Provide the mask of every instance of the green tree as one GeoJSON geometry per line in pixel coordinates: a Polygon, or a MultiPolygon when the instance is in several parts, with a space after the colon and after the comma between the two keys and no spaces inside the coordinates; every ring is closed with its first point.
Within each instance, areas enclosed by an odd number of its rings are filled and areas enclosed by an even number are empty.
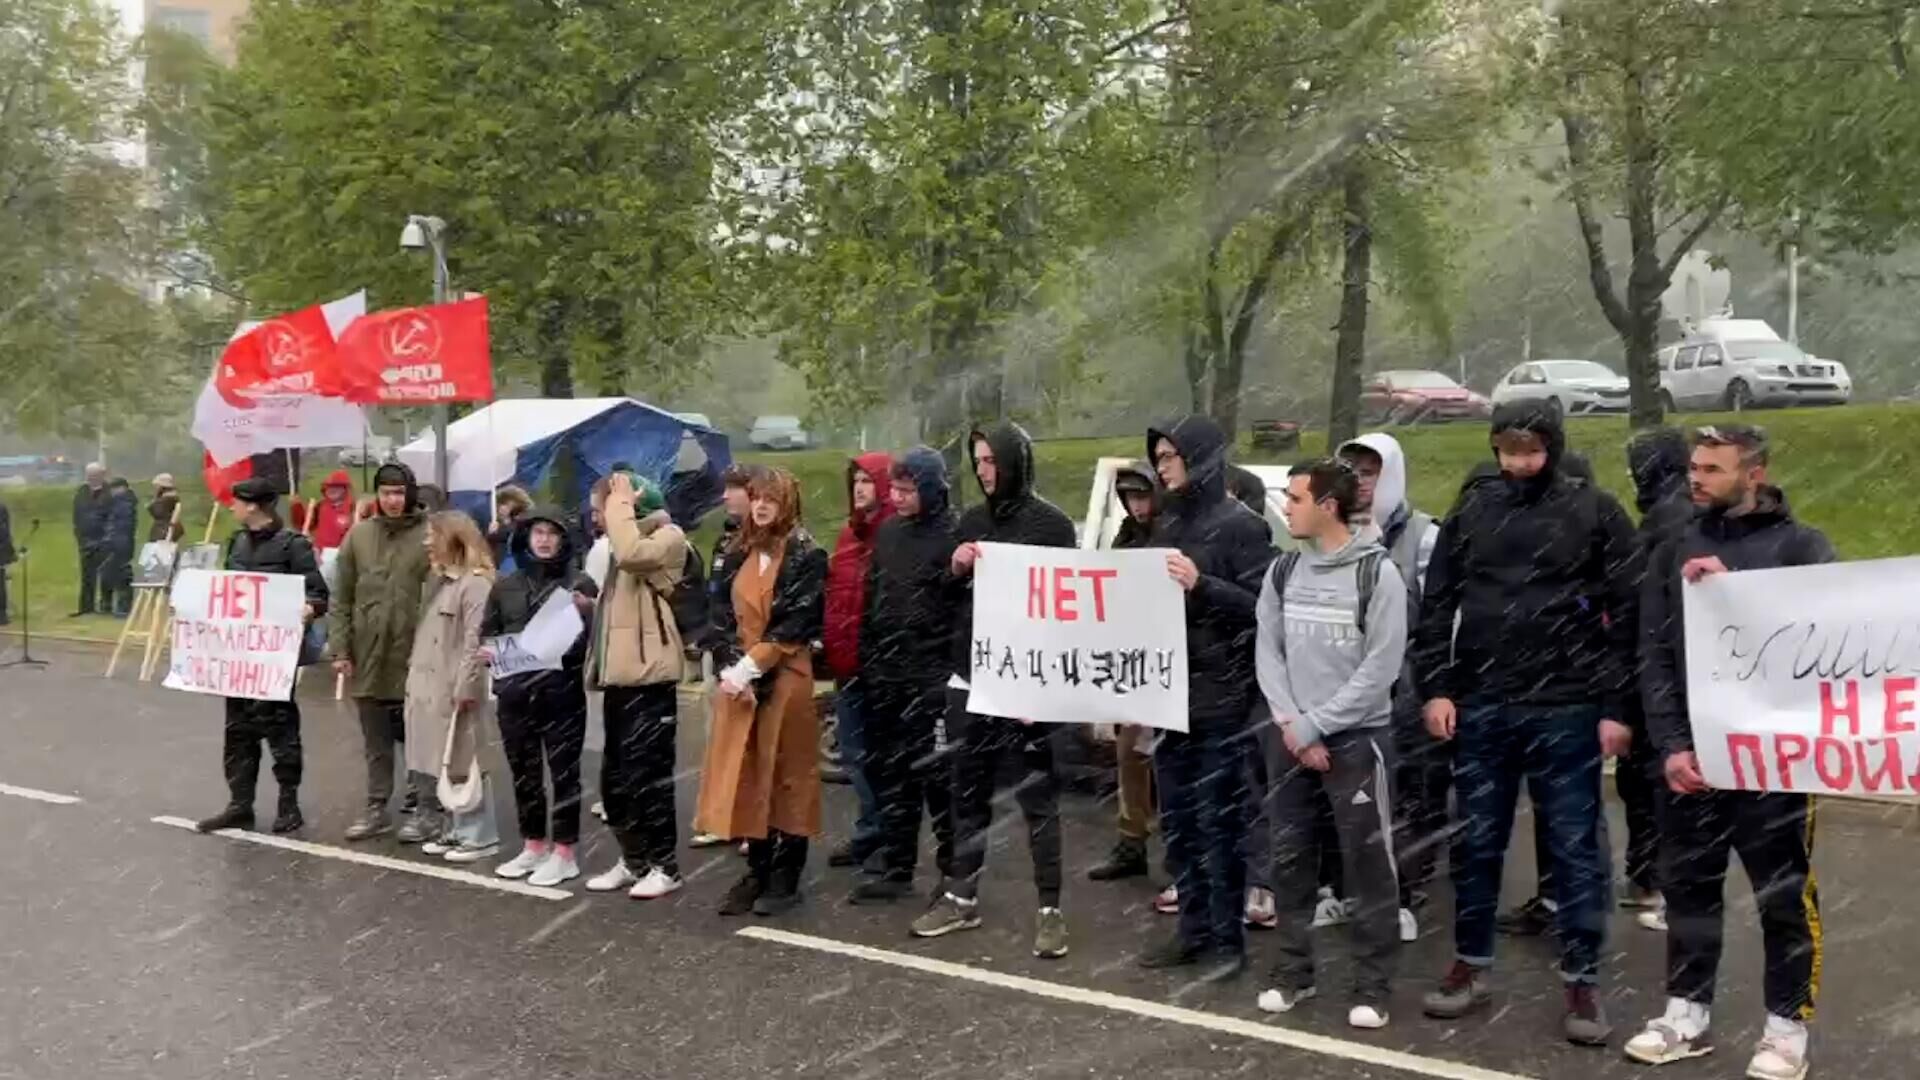
{"type": "Polygon", "coordinates": [[[133,161],[132,93],[126,77],[128,52],[111,9],[84,0],[14,0],[0,9],[0,382],[8,387],[0,422],[29,429],[89,433],[111,424],[124,405],[141,397],[143,344],[151,330],[152,315],[137,287],[145,261],[140,239],[140,175],[133,161]]]}
{"type": "Polygon", "coordinates": [[[969,417],[1005,415],[1003,355],[995,354],[996,335],[1058,275],[1085,219],[1067,178],[1105,129],[1087,120],[1106,88],[1099,81],[1145,8],[1109,0],[794,0],[779,57],[784,101],[753,133],[771,177],[760,204],[771,325],[782,334],[783,358],[806,374],[818,409],[842,418],[895,395],[914,400],[928,438],[948,441],[962,432],[969,417]]]}
{"type": "Polygon", "coordinates": [[[637,5],[600,0],[563,3],[546,0],[261,0],[241,36],[237,67],[215,88],[210,139],[208,248],[262,309],[287,308],[366,286],[378,306],[424,302],[429,274],[395,244],[409,212],[446,219],[454,286],[490,296],[497,363],[508,373],[533,377],[548,396],[569,396],[579,382],[600,393],[638,386],[665,393],[694,376],[701,344],[734,321],[728,262],[716,241],[729,213],[722,129],[757,98],[752,63],[762,29],[755,4],[637,5]]]}
{"type": "Polygon", "coordinates": [[[1569,191],[1586,251],[1591,289],[1624,347],[1635,425],[1657,424],[1662,415],[1656,352],[1662,298],[1679,263],[1711,229],[1723,222],[1783,235],[1804,218],[1846,243],[1878,249],[1913,224],[1920,209],[1907,178],[1920,166],[1920,135],[1913,121],[1915,97],[1905,58],[1915,4],[1844,1],[1813,6],[1798,0],[1734,0],[1710,5],[1678,0],[1563,0],[1537,29],[1545,36],[1537,72],[1565,136],[1569,191]],[[1620,284],[1607,248],[1603,206],[1618,206],[1628,232],[1626,281],[1620,284]]]}

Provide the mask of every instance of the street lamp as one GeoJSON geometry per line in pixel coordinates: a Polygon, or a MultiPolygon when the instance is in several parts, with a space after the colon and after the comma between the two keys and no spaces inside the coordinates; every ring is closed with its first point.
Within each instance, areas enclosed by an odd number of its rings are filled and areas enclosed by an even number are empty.
{"type": "MultiPolygon", "coordinates": [[[[446,303],[448,298],[448,275],[445,246],[445,221],[437,216],[409,215],[400,237],[400,248],[409,251],[430,250],[433,260],[433,302],[437,305],[446,303]]],[[[450,405],[444,402],[435,406],[433,428],[435,437],[434,482],[443,494],[449,492],[448,424],[450,417],[450,405]]]]}

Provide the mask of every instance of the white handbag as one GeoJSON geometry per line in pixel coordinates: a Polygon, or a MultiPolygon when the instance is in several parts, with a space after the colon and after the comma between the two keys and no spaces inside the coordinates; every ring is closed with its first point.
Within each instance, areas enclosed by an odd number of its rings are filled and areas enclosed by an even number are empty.
{"type": "Polygon", "coordinates": [[[478,756],[478,739],[476,735],[472,758],[465,769],[466,780],[458,783],[452,780],[453,768],[452,756],[458,732],[459,712],[457,706],[449,725],[447,740],[443,751],[441,768],[437,786],[437,795],[443,809],[453,814],[467,814],[479,809],[485,800],[485,788],[478,756]]]}

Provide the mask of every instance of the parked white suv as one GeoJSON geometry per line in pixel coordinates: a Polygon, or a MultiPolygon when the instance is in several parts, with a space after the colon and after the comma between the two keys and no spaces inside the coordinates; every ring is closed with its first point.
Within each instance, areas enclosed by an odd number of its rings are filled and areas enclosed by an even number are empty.
{"type": "Polygon", "coordinates": [[[1659,352],[1660,382],[1664,403],[1669,410],[1714,409],[1740,410],[1748,408],[1849,403],[1853,384],[1843,364],[1811,357],[1797,346],[1783,340],[1762,320],[1712,319],[1680,343],[1659,352]]]}

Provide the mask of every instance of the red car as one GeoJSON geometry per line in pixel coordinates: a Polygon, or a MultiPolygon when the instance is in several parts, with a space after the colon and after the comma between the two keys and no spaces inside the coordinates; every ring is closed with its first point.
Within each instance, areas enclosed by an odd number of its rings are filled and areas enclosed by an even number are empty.
{"type": "Polygon", "coordinates": [[[1461,386],[1445,374],[1435,371],[1384,371],[1368,380],[1361,393],[1360,411],[1364,423],[1406,424],[1490,419],[1493,406],[1488,398],[1461,386]]]}

